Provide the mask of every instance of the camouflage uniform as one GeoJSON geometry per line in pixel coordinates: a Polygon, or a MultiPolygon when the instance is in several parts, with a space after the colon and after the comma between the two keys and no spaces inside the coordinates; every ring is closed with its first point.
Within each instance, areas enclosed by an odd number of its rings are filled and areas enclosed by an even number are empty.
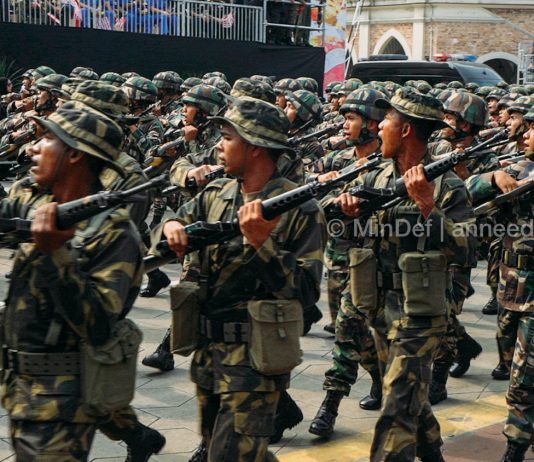
{"type": "MultiPolygon", "coordinates": [[[[318,299],[322,267],[321,256],[324,237],[324,219],[316,202],[311,201],[282,215],[281,221],[258,252],[240,236],[222,245],[209,246],[201,252],[201,261],[208,258],[207,273],[207,296],[200,313],[212,322],[226,323],[247,322],[246,301],[254,299],[298,299],[304,307],[313,305],[318,299]]],[[[277,460],[266,451],[272,431],[279,393],[289,387],[289,374],[266,376],[252,368],[248,356],[248,344],[236,339],[234,343],[224,343],[204,336],[194,355],[191,367],[191,378],[197,385],[197,395],[199,399],[201,428],[204,440],[209,444],[209,462],[277,460]]],[[[243,195],[237,180],[221,179],[212,182],[192,200],[178,210],[176,219],[185,225],[199,220],[216,221],[230,221],[237,218],[237,212],[244,202],[258,198],[263,200],[295,188],[294,184],[283,178],[276,172],[258,194],[243,195]]],[[[269,105],[267,114],[258,110],[259,100],[245,98],[245,109],[237,108],[236,103],[226,112],[224,120],[240,125],[243,119],[255,123],[244,139],[251,143],[267,142],[263,136],[262,127],[267,126],[278,140],[276,146],[286,141],[287,121],[281,110],[269,105]],[[266,119],[256,119],[261,112],[266,119]]]]}

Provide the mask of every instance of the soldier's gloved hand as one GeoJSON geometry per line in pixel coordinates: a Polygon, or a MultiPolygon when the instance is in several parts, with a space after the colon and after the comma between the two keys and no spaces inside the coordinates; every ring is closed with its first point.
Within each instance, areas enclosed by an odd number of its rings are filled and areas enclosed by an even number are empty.
{"type": "Polygon", "coordinates": [[[279,222],[282,216],[277,217],[272,220],[265,220],[263,216],[263,212],[261,204],[261,200],[257,199],[242,206],[239,211],[239,222],[241,231],[246,240],[257,250],[258,250],[269,237],[271,233],[279,222]]]}
{"type": "Polygon", "coordinates": [[[339,203],[342,211],[345,215],[353,217],[358,217],[360,214],[360,198],[354,196],[347,192],[343,193],[334,200],[334,203],[339,203]]]}
{"type": "Polygon", "coordinates": [[[188,142],[193,140],[196,139],[198,133],[198,129],[192,125],[188,125],[183,128],[184,134],[184,139],[188,142]]]}
{"type": "Polygon", "coordinates": [[[183,225],[177,221],[169,221],[165,223],[162,231],[166,238],[170,249],[175,252],[178,256],[183,257],[187,250],[189,237],[188,236],[183,225]]]}
{"type": "Polygon", "coordinates": [[[31,227],[31,231],[37,248],[44,254],[49,254],[55,250],[59,249],[63,244],[74,236],[76,226],[66,230],[58,230],[56,226],[57,208],[57,203],[53,202],[42,205],[37,209],[31,227]]]}
{"type": "Polygon", "coordinates": [[[322,174],[317,177],[317,181],[321,182],[325,182],[335,178],[339,176],[339,173],[336,171],[331,171],[324,174],[322,174]]]}
{"type": "Polygon", "coordinates": [[[405,172],[404,176],[405,185],[409,196],[416,204],[421,211],[425,219],[429,216],[431,211],[435,205],[435,202],[433,198],[434,184],[429,182],[426,178],[423,165],[420,164],[411,168],[405,172]]]}
{"type": "Polygon", "coordinates": [[[510,175],[503,171],[498,170],[494,172],[493,177],[492,183],[494,183],[503,193],[507,193],[514,190],[518,187],[518,182],[510,175]]]}
{"type": "Polygon", "coordinates": [[[196,182],[197,186],[201,186],[206,185],[209,181],[205,176],[206,174],[211,172],[213,166],[207,165],[202,165],[202,166],[189,170],[187,174],[188,179],[194,178],[196,182]]]}

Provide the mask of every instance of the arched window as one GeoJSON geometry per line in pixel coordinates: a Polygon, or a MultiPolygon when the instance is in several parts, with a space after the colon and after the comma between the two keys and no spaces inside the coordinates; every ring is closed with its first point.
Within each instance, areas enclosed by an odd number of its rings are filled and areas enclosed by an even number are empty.
{"type": "Polygon", "coordinates": [[[374,49],[372,54],[376,55],[381,54],[400,54],[407,55],[410,59],[411,55],[411,49],[408,43],[402,33],[400,33],[396,28],[391,28],[382,35],[375,45],[374,49]]]}
{"type": "Polygon", "coordinates": [[[399,41],[394,37],[390,37],[380,50],[379,54],[406,54],[404,49],[399,41]]]}

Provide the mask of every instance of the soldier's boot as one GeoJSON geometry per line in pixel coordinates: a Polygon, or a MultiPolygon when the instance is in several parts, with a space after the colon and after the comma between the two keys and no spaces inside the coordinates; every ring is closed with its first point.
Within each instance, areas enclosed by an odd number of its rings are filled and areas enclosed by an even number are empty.
{"type": "Polygon", "coordinates": [[[275,432],[270,439],[270,443],[274,444],[278,442],[282,439],[283,433],[286,429],[291,429],[300,423],[303,419],[303,413],[296,403],[286,391],[282,391],[278,402],[274,425],[275,432]]]}
{"type": "Polygon", "coordinates": [[[504,361],[500,361],[498,365],[495,367],[491,373],[492,378],[496,380],[509,380],[510,378],[511,363],[509,362],[504,361]]]}
{"type": "Polygon", "coordinates": [[[370,393],[359,401],[359,405],[361,409],[368,410],[379,410],[381,406],[382,396],[382,382],[380,374],[378,370],[374,370],[369,373],[372,379],[372,383],[370,393]]]}
{"type": "Polygon", "coordinates": [[[486,303],[482,309],[482,313],[488,315],[496,315],[498,312],[498,303],[496,298],[496,294],[492,289],[492,294],[490,298],[487,303],[486,303]]]}
{"type": "Polygon", "coordinates": [[[421,462],[445,462],[441,451],[439,448],[434,451],[424,456],[420,457],[421,462]]]}
{"type": "Polygon", "coordinates": [[[449,367],[450,363],[444,362],[435,362],[433,366],[432,375],[432,381],[429,387],[429,400],[431,405],[434,405],[442,401],[447,399],[447,394],[446,385],[448,377],[449,367]]]}
{"type": "Polygon", "coordinates": [[[471,360],[479,356],[482,351],[482,346],[466,332],[457,342],[457,351],[458,351],[455,364],[454,363],[450,369],[449,374],[453,377],[458,378],[464,375],[469,369],[471,360]]]}
{"type": "Polygon", "coordinates": [[[529,446],[528,444],[522,444],[509,440],[507,444],[507,449],[500,462],[523,462],[525,455],[526,451],[528,450],[529,446]]]}
{"type": "Polygon", "coordinates": [[[312,325],[322,319],[322,313],[316,305],[304,308],[303,316],[304,322],[303,335],[306,335],[310,330],[312,325]]]}
{"type": "Polygon", "coordinates": [[[170,329],[168,329],[161,343],[153,353],[148,355],[142,360],[142,364],[146,366],[158,369],[162,371],[171,371],[174,367],[174,361],[173,356],[170,350],[170,337],[171,333],[170,329]]]}
{"type": "Polygon", "coordinates": [[[147,273],[149,280],[146,288],[141,291],[140,294],[141,297],[155,297],[160,290],[170,285],[171,281],[165,273],[158,269],[157,269],[147,273]]]}
{"type": "Polygon", "coordinates": [[[336,418],[338,414],[338,407],[344,395],[343,392],[329,390],[309,428],[309,432],[320,437],[329,437],[333,432],[336,418]]]}
{"type": "Polygon", "coordinates": [[[335,323],[332,322],[324,326],[323,330],[331,334],[335,334],[335,323]]]}
{"type": "Polygon", "coordinates": [[[203,440],[197,448],[188,462],[208,462],[208,449],[206,444],[204,440],[203,440]]]}
{"type": "Polygon", "coordinates": [[[127,457],[125,462],[147,462],[153,454],[159,453],[166,443],[165,437],[157,431],[151,428],[141,424],[139,424],[139,428],[134,432],[132,438],[128,438],[128,441],[125,440],[127,447],[127,457]]]}

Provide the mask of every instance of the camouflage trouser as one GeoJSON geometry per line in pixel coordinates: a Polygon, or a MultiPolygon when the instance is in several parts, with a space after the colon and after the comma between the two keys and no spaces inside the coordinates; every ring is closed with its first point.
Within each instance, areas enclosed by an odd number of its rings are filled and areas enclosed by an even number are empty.
{"type": "Polygon", "coordinates": [[[376,424],[371,451],[371,462],[387,461],[402,462],[413,462],[416,456],[421,457],[433,452],[443,444],[440,434],[440,426],[432,411],[428,398],[428,394],[433,356],[441,340],[441,336],[405,338],[388,341],[384,335],[374,332],[378,351],[389,351],[388,362],[383,381],[383,394],[381,415],[376,424]]]}
{"type": "Polygon", "coordinates": [[[197,397],[199,402],[201,433],[208,447],[208,462],[265,462],[278,460],[273,454],[268,451],[269,439],[274,432],[274,420],[280,392],[234,392],[215,394],[197,385],[197,397]]]}
{"type": "Polygon", "coordinates": [[[136,414],[132,407],[130,406],[114,412],[106,422],[99,422],[98,429],[110,439],[114,441],[123,441],[128,444],[134,441],[138,438],[138,431],[141,427],[136,414]]]}
{"type": "Polygon", "coordinates": [[[520,321],[523,315],[522,313],[508,310],[504,308],[499,304],[497,319],[497,330],[496,337],[499,356],[499,361],[511,365],[516,344],[518,330],[520,321]]]}
{"type": "Polygon", "coordinates": [[[326,378],[323,385],[323,389],[341,391],[348,395],[352,385],[356,382],[359,362],[367,372],[378,370],[378,360],[374,340],[370,331],[367,317],[353,305],[347,275],[343,289],[341,306],[336,318],[335,333],[335,342],[333,350],[333,365],[325,374],[326,378]]]}
{"type": "Polygon", "coordinates": [[[499,282],[499,268],[501,255],[502,245],[502,239],[497,239],[490,242],[487,258],[488,263],[487,268],[486,282],[492,291],[495,296],[497,290],[499,282]]]}
{"type": "Polygon", "coordinates": [[[337,314],[340,308],[342,297],[343,288],[347,286],[349,278],[348,268],[343,270],[328,270],[327,281],[327,288],[328,302],[331,318],[333,323],[336,323],[337,318],[337,314]]]}
{"type": "Polygon", "coordinates": [[[88,460],[89,453],[96,429],[95,424],[85,424],[66,422],[43,422],[10,420],[10,427],[12,443],[17,462],[84,462],[88,460]]]}
{"type": "Polygon", "coordinates": [[[534,313],[520,313],[515,313],[521,315],[518,321],[517,337],[511,371],[511,382],[506,397],[509,411],[504,431],[508,439],[521,444],[529,444],[533,435],[534,415],[534,313]]]}

